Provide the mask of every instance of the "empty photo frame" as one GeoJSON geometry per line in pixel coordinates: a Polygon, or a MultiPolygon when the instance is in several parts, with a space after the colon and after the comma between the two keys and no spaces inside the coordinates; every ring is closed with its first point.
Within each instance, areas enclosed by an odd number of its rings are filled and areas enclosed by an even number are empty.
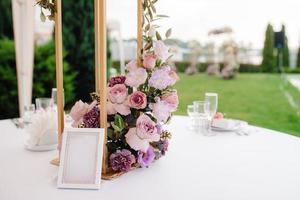
{"type": "Polygon", "coordinates": [[[63,136],[61,153],[59,170],[57,188],[67,188],[90,189],[100,189],[101,173],[103,152],[104,134],[104,129],[92,128],[70,128],[65,130],[63,136]]]}

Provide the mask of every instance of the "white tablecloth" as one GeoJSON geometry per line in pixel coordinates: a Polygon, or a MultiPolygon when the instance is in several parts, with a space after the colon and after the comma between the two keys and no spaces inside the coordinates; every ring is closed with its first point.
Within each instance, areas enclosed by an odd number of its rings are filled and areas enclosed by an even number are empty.
{"type": "Polygon", "coordinates": [[[156,199],[189,200],[300,200],[300,139],[296,137],[270,130],[252,127],[253,131],[249,136],[239,136],[233,133],[224,133],[211,137],[207,137],[188,131],[186,127],[187,117],[174,116],[168,130],[173,131],[173,138],[167,156],[155,163],[147,169],[138,169],[128,173],[119,178],[112,181],[103,181],[100,190],[96,191],[86,190],[65,190],[56,188],[56,183],[58,168],[49,164],[50,160],[56,156],[56,152],[30,152],[23,148],[22,130],[17,130],[9,120],[0,121],[0,200],[46,200],[50,199],[61,200],[152,200],[156,199]]]}

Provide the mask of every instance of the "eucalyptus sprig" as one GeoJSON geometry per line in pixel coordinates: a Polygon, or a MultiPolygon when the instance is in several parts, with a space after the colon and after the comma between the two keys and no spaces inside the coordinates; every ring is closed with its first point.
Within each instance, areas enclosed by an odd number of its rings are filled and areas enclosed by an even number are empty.
{"type": "MultiPolygon", "coordinates": [[[[144,15],[143,26],[143,30],[144,34],[143,37],[145,44],[143,48],[143,51],[149,52],[153,51],[153,42],[156,40],[162,40],[163,38],[161,34],[155,29],[159,28],[160,27],[156,24],[154,22],[163,18],[167,18],[168,16],[167,15],[157,14],[156,8],[155,5],[158,0],[144,0],[143,5],[144,15]]],[[[170,37],[172,32],[172,28],[168,29],[164,35],[166,39],[170,37]]]]}
{"type": "Polygon", "coordinates": [[[38,4],[41,8],[40,17],[41,21],[45,22],[47,18],[54,21],[55,13],[56,13],[55,0],[37,0],[36,3],[37,6],[38,4]],[[44,12],[43,13],[43,9],[48,10],[49,10],[50,14],[51,15],[46,16],[44,12]]]}

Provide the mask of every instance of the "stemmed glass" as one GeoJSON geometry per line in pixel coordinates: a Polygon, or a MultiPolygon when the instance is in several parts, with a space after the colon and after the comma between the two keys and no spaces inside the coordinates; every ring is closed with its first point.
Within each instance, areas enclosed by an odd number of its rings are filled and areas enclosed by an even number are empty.
{"type": "Polygon", "coordinates": [[[196,119],[197,113],[195,111],[194,105],[188,105],[187,108],[187,113],[191,120],[191,124],[189,128],[193,130],[195,130],[197,125],[196,123],[196,119]]]}
{"type": "Polygon", "coordinates": [[[205,93],[205,101],[209,103],[209,105],[206,109],[205,112],[207,116],[208,120],[208,132],[211,132],[212,122],[213,119],[217,111],[218,103],[218,94],[216,93],[205,93]]]}

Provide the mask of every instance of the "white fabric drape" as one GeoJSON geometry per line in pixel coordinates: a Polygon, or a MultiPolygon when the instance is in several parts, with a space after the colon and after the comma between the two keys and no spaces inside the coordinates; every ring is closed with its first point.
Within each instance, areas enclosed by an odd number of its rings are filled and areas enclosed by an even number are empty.
{"type": "Polygon", "coordinates": [[[31,105],[32,91],[32,76],[33,70],[34,48],[34,18],[35,0],[12,0],[13,21],[14,33],[14,37],[16,53],[16,63],[17,71],[18,87],[19,109],[20,116],[23,116],[24,110],[24,105],[31,105]]]}

